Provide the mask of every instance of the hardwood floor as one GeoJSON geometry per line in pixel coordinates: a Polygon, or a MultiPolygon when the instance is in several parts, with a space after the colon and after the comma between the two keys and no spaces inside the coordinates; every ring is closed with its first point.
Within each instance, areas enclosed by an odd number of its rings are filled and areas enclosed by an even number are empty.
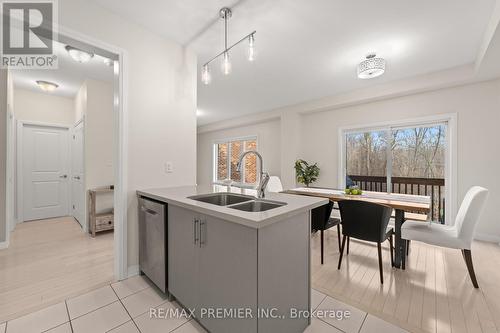
{"type": "Polygon", "coordinates": [[[339,255],[336,229],[332,228],[325,233],[325,256],[324,265],[320,265],[320,240],[319,233],[313,235],[312,287],[329,295],[393,323],[412,332],[472,332],[499,332],[500,326],[500,246],[497,244],[475,241],[472,248],[474,266],[480,289],[474,289],[460,250],[444,249],[412,241],[405,271],[391,268],[388,242],[383,244],[384,285],[380,284],[378,273],[377,245],[351,239],[349,255],[344,255],[341,271],[336,269],[339,255]]]}
{"type": "Polygon", "coordinates": [[[69,297],[77,295],[110,283],[113,279],[113,232],[102,233],[93,238],[83,232],[78,223],[72,217],[26,222],[18,225],[11,235],[9,249],[0,250],[0,322],[14,318],[59,302],[69,297]]]}

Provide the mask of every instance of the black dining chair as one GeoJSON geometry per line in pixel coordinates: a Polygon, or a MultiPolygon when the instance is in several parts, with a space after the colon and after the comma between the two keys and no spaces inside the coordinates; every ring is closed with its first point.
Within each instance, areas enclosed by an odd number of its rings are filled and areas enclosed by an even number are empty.
{"type": "Polygon", "coordinates": [[[354,200],[339,201],[339,205],[342,222],[342,232],[343,236],[338,265],[338,269],[340,269],[343,255],[344,248],[346,244],[346,239],[353,238],[371,242],[376,242],[378,250],[378,258],[381,284],[383,284],[383,273],[382,264],[381,243],[389,239],[390,245],[391,265],[393,265],[393,233],[392,229],[387,230],[387,226],[391,217],[392,208],[382,205],[369,202],[354,200]]]}
{"type": "Polygon", "coordinates": [[[330,201],[328,204],[318,207],[312,210],[311,217],[311,227],[312,231],[320,231],[321,243],[321,265],[324,261],[324,231],[337,225],[337,232],[338,238],[339,250],[340,252],[340,219],[336,218],[330,216],[333,208],[333,201],[330,201]]]}

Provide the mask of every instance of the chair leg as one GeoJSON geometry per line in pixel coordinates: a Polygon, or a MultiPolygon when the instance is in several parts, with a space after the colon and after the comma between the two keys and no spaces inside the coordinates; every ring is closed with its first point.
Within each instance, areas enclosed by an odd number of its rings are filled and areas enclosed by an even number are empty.
{"type": "Polygon", "coordinates": [[[406,242],[406,256],[410,255],[409,254],[410,242],[412,241],[408,240],[406,242]]]}
{"type": "Polygon", "coordinates": [[[320,237],[321,241],[320,239],[321,249],[321,265],[323,265],[324,259],[324,230],[321,230],[320,233],[320,237]]]}
{"type": "MultiPolygon", "coordinates": [[[[406,240],[402,240],[403,250],[401,254],[401,269],[404,270],[405,270],[406,262],[406,249],[407,245],[406,240]]],[[[399,250],[401,249],[396,249],[399,250]]]]}
{"type": "Polygon", "coordinates": [[[348,256],[349,252],[350,238],[351,237],[347,237],[347,251],[346,253],[348,256]]]}
{"type": "Polygon", "coordinates": [[[390,251],[391,265],[393,268],[394,264],[394,256],[393,239],[393,234],[391,234],[389,238],[390,246],[390,251]]]}
{"type": "Polygon", "coordinates": [[[343,237],[341,249],[339,259],[338,265],[338,269],[340,269],[343,255],[343,253],[345,246],[347,236],[343,235],[343,237]]]}
{"type": "Polygon", "coordinates": [[[473,265],[471,253],[471,250],[463,249],[462,251],[470,277],[472,281],[474,288],[479,288],[478,284],[474,270],[473,265]]]}
{"type": "Polygon", "coordinates": [[[382,285],[383,283],[383,272],[382,261],[381,244],[379,241],[377,244],[378,254],[379,267],[380,277],[380,281],[382,285]]]}
{"type": "Polygon", "coordinates": [[[337,224],[337,229],[338,241],[339,253],[341,250],[341,235],[340,224],[337,224]]]}

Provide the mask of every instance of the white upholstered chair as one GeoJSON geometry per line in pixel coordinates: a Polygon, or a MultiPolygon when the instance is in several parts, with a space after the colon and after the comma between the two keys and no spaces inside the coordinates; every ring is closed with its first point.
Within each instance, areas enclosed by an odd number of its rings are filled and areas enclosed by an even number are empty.
{"type": "Polygon", "coordinates": [[[455,220],[455,224],[451,226],[434,223],[426,223],[410,221],[405,222],[402,226],[402,238],[408,240],[415,240],[438,246],[457,249],[461,249],[472,283],[476,289],[478,285],[473,266],[471,251],[471,245],[475,229],[488,195],[488,190],[482,187],[474,186],[468,191],[463,200],[455,220]]]}
{"type": "Polygon", "coordinates": [[[283,187],[280,178],[277,176],[271,176],[267,185],[266,190],[269,192],[279,192],[283,191],[283,187]]]}

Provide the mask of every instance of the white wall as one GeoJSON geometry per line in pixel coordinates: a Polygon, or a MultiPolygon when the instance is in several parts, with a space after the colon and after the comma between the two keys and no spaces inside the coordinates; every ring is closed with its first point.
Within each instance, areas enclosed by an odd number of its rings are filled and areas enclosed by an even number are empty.
{"type": "Polygon", "coordinates": [[[82,0],[67,0],[59,2],[59,23],[64,27],[123,49],[127,53],[124,74],[127,78],[125,92],[128,108],[128,159],[127,163],[128,175],[127,181],[128,189],[128,266],[132,268],[138,264],[138,234],[136,190],[155,187],[190,185],[195,184],[196,174],[196,56],[178,44],[167,40],[91,2],[82,0]],[[164,173],[164,164],[167,160],[174,164],[174,173],[164,173]]]}
{"type": "Polygon", "coordinates": [[[216,140],[249,136],[257,136],[257,149],[262,156],[264,161],[264,171],[266,171],[271,175],[281,176],[280,150],[281,142],[280,132],[281,132],[279,119],[276,120],[260,124],[239,127],[215,132],[201,133],[198,136],[197,149],[198,153],[197,170],[197,183],[200,185],[208,185],[212,183],[213,179],[213,145],[216,140]]]}
{"type": "MultiPolygon", "coordinates": [[[[300,114],[300,106],[295,106],[287,113],[286,108],[280,111],[282,118],[282,132],[295,133],[297,134],[281,141],[281,170],[288,170],[293,167],[293,157],[296,156],[318,164],[322,170],[316,186],[338,187],[338,132],[340,127],[356,126],[387,121],[410,119],[438,114],[457,113],[457,151],[457,205],[461,202],[468,188],[474,185],[480,185],[490,189],[490,196],[477,230],[478,238],[500,242],[500,179],[498,172],[500,161],[498,131],[500,120],[500,80],[491,81],[466,85],[382,100],[345,107],[322,108],[327,111],[300,114]],[[300,142],[298,148],[289,142],[300,142]],[[300,121],[289,121],[297,116],[300,121]]],[[[219,131],[207,131],[204,135],[218,133],[219,131]]],[[[263,122],[256,127],[265,127],[267,123],[263,122]]],[[[199,151],[198,155],[203,156],[203,152],[199,151]]],[[[235,123],[234,119],[227,124],[235,123]]],[[[256,115],[257,119],[263,115],[256,115]]],[[[293,183],[285,186],[291,187],[293,183]]],[[[219,124],[219,129],[224,124],[219,124]]]]}
{"type": "Polygon", "coordinates": [[[86,80],[75,98],[75,109],[82,113],[76,120],[80,120],[82,115],[85,115],[85,177],[87,189],[114,184],[113,163],[113,147],[114,137],[113,108],[113,87],[111,83],[94,80],[86,80]]]}
{"type": "Polygon", "coordinates": [[[8,72],[4,69],[0,69],[0,145],[0,248],[6,246],[7,226],[5,222],[7,220],[6,209],[6,168],[7,154],[6,143],[7,135],[6,137],[7,129],[7,98],[8,76],[8,72]]]}
{"type": "MultiPolygon", "coordinates": [[[[85,120],[84,125],[85,148],[84,152],[85,174],[85,194],[90,189],[106,186],[114,185],[114,134],[115,130],[114,126],[113,107],[113,83],[87,79],[80,88],[75,98],[75,118],[78,122],[83,116],[85,120]]],[[[97,212],[108,211],[113,207],[113,193],[99,194],[96,207],[97,212]]],[[[85,210],[85,221],[87,221],[87,210],[85,210]]]]}
{"type": "Polygon", "coordinates": [[[17,177],[16,170],[16,153],[17,149],[16,144],[16,122],[14,110],[14,87],[12,74],[9,70],[8,74],[7,87],[7,195],[6,199],[7,219],[7,233],[13,230],[15,226],[15,219],[17,215],[16,210],[16,189],[15,189],[17,177]],[[14,196],[8,194],[10,193],[15,193],[14,196]]]}
{"type": "Polygon", "coordinates": [[[41,92],[37,92],[29,90],[14,88],[14,102],[15,106],[14,111],[15,115],[18,120],[25,120],[55,124],[66,125],[71,126],[75,120],[74,103],[72,98],[63,97],[41,92]]]}

